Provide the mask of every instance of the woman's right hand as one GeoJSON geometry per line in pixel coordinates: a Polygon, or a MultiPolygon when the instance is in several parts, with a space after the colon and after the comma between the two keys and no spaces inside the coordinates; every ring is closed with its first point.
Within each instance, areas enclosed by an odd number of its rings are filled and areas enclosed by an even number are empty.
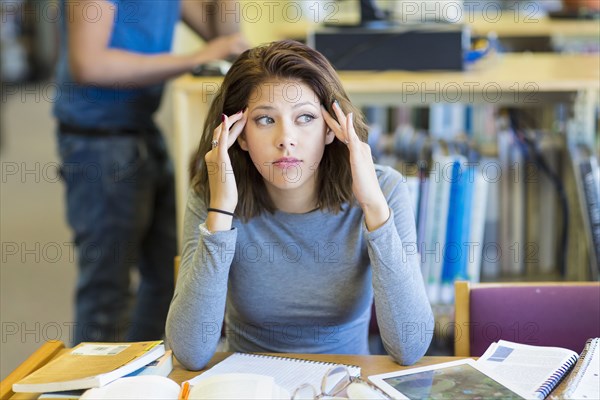
{"type": "Polygon", "coordinates": [[[247,110],[244,110],[230,116],[222,115],[222,122],[213,132],[212,144],[212,149],[206,153],[205,160],[207,167],[210,192],[210,203],[209,207],[219,209],[233,213],[236,207],[238,199],[237,187],[229,155],[228,150],[235,142],[244,129],[247,119],[247,110]]]}
{"type": "Polygon", "coordinates": [[[195,64],[202,64],[210,61],[227,59],[233,55],[237,56],[246,50],[250,47],[249,43],[241,33],[232,34],[220,36],[207,42],[205,46],[200,51],[195,54],[195,64]]]}

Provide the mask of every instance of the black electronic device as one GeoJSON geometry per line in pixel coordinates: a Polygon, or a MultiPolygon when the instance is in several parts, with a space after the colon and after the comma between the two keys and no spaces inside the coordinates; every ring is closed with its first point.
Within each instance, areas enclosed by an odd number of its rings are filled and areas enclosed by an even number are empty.
{"type": "Polygon", "coordinates": [[[358,23],[351,24],[333,23],[325,23],[325,27],[346,28],[355,28],[359,27],[377,29],[385,28],[395,26],[396,22],[392,20],[391,13],[389,10],[383,10],[376,4],[375,0],[359,0],[359,19],[358,23]]]}
{"type": "Polygon", "coordinates": [[[600,19],[600,10],[594,10],[582,8],[583,9],[569,10],[550,11],[547,16],[551,19],[581,20],[596,20],[600,19]]]}
{"type": "Polygon", "coordinates": [[[462,24],[440,23],[426,23],[424,24],[399,24],[395,26],[378,29],[366,26],[348,27],[326,27],[310,33],[307,41],[310,46],[323,54],[337,70],[408,70],[412,71],[433,70],[464,70],[464,54],[470,47],[470,36],[468,28],[462,24]]]}
{"type": "Polygon", "coordinates": [[[191,72],[193,76],[225,76],[231,67],[232,63],[226,60],[214,60],[203,64],[199,64],[194,67],[191,72]]]}
{"type": "Polygon", "coordinates": [[[389,20],[389,12],[384,11],[379,8],[376,4],[374,0],[360,0],[360,25],[365,26],[382,23],[389,20]]]}

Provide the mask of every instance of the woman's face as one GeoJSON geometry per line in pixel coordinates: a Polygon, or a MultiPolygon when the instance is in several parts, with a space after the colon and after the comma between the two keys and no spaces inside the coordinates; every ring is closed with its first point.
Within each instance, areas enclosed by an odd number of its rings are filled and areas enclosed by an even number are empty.
{"type": "Polygon", "coordinates": [[[264,179],[269,191],[276,190],[300,190],[304,195],[314,193],[318,168],[323,155],[325,146],[333,141],[334,135],[328,128],[322,115],[320,100],[310,87],[298,81],[288,80],[273,80],[259,85],[252,93],[248,102],[248,119],[244,132],[238,139],[241,148],[249,153],[250,157],[264,179]]]}

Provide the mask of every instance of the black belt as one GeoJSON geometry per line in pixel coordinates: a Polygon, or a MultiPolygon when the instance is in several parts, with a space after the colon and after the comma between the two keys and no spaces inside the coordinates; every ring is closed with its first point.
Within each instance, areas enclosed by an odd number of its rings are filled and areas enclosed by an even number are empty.
{"type": "Polygon", "coordinates": [[[154,128],[150,129],[146,128],[93,128],[83,127],[67,124],[60,122],[59,127],[60,133],[94,137],[105,137],[128,136],[139,136],[156,130],[154,128]]]}

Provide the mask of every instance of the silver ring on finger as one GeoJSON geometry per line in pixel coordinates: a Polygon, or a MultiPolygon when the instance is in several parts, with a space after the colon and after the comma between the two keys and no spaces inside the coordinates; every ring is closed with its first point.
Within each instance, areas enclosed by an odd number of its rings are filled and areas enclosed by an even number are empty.
{"type": "Polygon", "coordinates": [[[211,148],[213,149],[217,147],[219,143],[219,141],[217,140],[212,140],[211,143],[211,148]]]}

